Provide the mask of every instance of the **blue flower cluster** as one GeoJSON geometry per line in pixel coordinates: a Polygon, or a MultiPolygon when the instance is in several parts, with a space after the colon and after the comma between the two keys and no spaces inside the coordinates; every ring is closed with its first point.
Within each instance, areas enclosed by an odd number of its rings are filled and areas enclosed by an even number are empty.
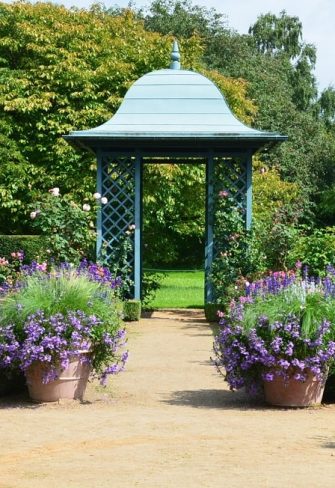
{"type": "Polygon", "coordinates": [[[330,365],[335,359],[334,324],[325,317],[320,318],[308,336],[303,325],[302,315],[306,306],[306,298],[314,294],[319,301],[325,302],[334,309],[335,305],[334,296],[334,275],[318,281],[297,276],[293,273],[281,272],[252,284],[247,284],[246,295],[231,304],[230,313],[220,321],[220,331],[214,342],[215,364],[219,371],[224,368],[224,376],[232,391],[244,387],[251,393],[259,391],[264,381],[272,381],[277,377],[282,377],[286,381],[291,378],[304,382],[310,374],[319,379],[324,379],[330,365]],[[292,294],[302,300],[298,311],[284,313],[280,310],[270,316],[263,314],[257,315],[252,327],[246,327],[246,311],[261,303],[268,305],[271,297],[278,296],[279,300],[270,302],[270,304],[279,304],[292,294]],[[274,321],[273,315],[278,315],[274,321]]]}
{"type": "Polygon", "coordinates": [[[287,380],[291,377],[304,382],[310,372],[316,377],[322,379],[327,371],[327,365],[335,356],[335,342],[326,339],[330,328],[330,323],[326,321],[321,323],[316,337],[313,341],[302,336],[300,323],[293,317],[284,322],[277,322],[271,325],[267,321],[265,317],[260,317],[257,326],[246,333],[241,326],[230,325],[222,320],[220,334],[215,338],[214,348],[216,355],[215,363],[218,368],[225,367],[225,378],[231,389],[238,389],[244,387],[251,393],[257,391],[263,381],[272,381],[276,376],[280,376],[287,380]]]}
{"type": "Polygon", "coordinates": [[[106,383],[108,375],[117,373],[123,370],[128,357],[127,351],[118,355],[119,350],[125,345],[126,333],[124,329],[120,329],[113,335],[105,331],[99,333],[102,323],[95,315],[88,315],[81,311],[70,311],[65,315],[58,313],[47,317],[44,312],[40,310],[29,316],[23,325],[23,336],[18,341],[16,337],[15,325],[11,324],[0,328],[0,368],[19,367],[22,371],[26,371],[36,362],[42,363],[44,367],[43,383],[47,383],[56,379],[61,371],[67,367],[72,359],[79,356],[81,360],[89,362],[94,369],[95,354],[103,355],[107,359],[105,367],[97,374],[102,384],[106,383]]]}

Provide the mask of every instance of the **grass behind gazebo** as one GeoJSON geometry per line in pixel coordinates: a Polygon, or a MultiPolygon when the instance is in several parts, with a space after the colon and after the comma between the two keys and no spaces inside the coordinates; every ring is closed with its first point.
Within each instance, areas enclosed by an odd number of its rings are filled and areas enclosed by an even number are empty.
{"type": "Polygon", "coordinates": [[[156,295],[155,299],[149,304],[150,308],[204,308],[204,270],[152,270],[159,272],[164,272],[164,277],[161,283],[161,286],[156,295]]]}

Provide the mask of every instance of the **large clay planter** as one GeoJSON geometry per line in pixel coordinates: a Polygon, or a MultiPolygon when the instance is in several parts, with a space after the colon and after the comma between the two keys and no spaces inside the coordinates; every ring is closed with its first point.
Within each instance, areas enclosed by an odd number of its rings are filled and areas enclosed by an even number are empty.
{"type": "Polygon", "coordinates": [[[84,362],[80,362],[79,358],[74,358],[70,363],[68,367],[59,374],[59,378],[46,384],[42,383],[43,365],[36,361],[26,372],[26,380],[30,397],[32,400],[40,402],[51,402],[58,401],[62,399],[78,399],[82,400],[87,384],[90,372],[90,364],[84,362]]]}
{"type": "Polygon", "coordinates": [[[264,393],[266,402],[274,406],[287,407],[306,407],[319,404],[321,403],[325,385],[326,378],[323,380],[316,379],[312,374],[309,374],[305,382],[298,381],[293,378],[286,380],[280,377],[276,377],[273,381],[268,382],[264,382],[264,393]]]}

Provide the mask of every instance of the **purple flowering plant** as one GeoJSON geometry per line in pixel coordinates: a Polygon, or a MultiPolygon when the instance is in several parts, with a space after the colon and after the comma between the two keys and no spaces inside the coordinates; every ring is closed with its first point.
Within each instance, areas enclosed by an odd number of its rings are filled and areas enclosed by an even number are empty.
{"type": "Polygon", "coordinates": [[[42,363],[44,368],[43,381],[47,383],[57,378],[60,372],[66,368],[72,358],[80,356],[82,361],[90,363],[93,376],[97,376],[104,385],[109,375],[118,373],[124,369],[128,354],[124,349],[126,341],[126,334],[121,317],[122,308],[118,295],[119,280],[112,277],[109,270],[93,263],[83,261],[76,269],[66,262],[55,268],[42,267],[36,263],[23,267],[19,286],[15,287],[4,297],[0,311],[0,368],[6,371],[21,369],[24,373],[36,362],[42,363]]]}
{"type": "Polygon", "coordinates": [[[326,276],[317,280],[308,277],[306,272],[303,276],[298,272],[278,272],[253,283],[247,283],[245,294],[232,301],[228,312],[221,320],[219,333],[214,341],[215,365],[222,372],[231,389],[235,390],[245,387],[249,393],[260,391],[264,381],[272,381],[277,377],[282,377],[286,380],[293,379],[304,382],[309,374],[313,374],[317,379],[325,380],[329,369],[333,366],[335,357],[335,272],[330,268],[326,276]]]}

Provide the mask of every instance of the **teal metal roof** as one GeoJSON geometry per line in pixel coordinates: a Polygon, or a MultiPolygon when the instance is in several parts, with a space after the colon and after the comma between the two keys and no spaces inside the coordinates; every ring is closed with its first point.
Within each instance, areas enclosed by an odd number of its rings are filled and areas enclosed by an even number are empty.
{"type": "Polygon", "coordinates": [[[120,107],[110,120],[95,128],[81,131],[74,131],[64,138],[74,143],[87,146],[96,145],[98,141],[137,140],[146,139],[161,140],[178,139],[179,141],[197,139],[230,141],[234,140],[257,141],[262,145],[268,141],[277,142],[287,139],[286,137],[276,133],[261,131],[246,126],[233,115],[226,102],[224,97],[214,83],[204,76],[196,72],[180,69],[178,46],[175,42],[170,68],[151,72],[138,79],[128,90],[120,107]]]}

